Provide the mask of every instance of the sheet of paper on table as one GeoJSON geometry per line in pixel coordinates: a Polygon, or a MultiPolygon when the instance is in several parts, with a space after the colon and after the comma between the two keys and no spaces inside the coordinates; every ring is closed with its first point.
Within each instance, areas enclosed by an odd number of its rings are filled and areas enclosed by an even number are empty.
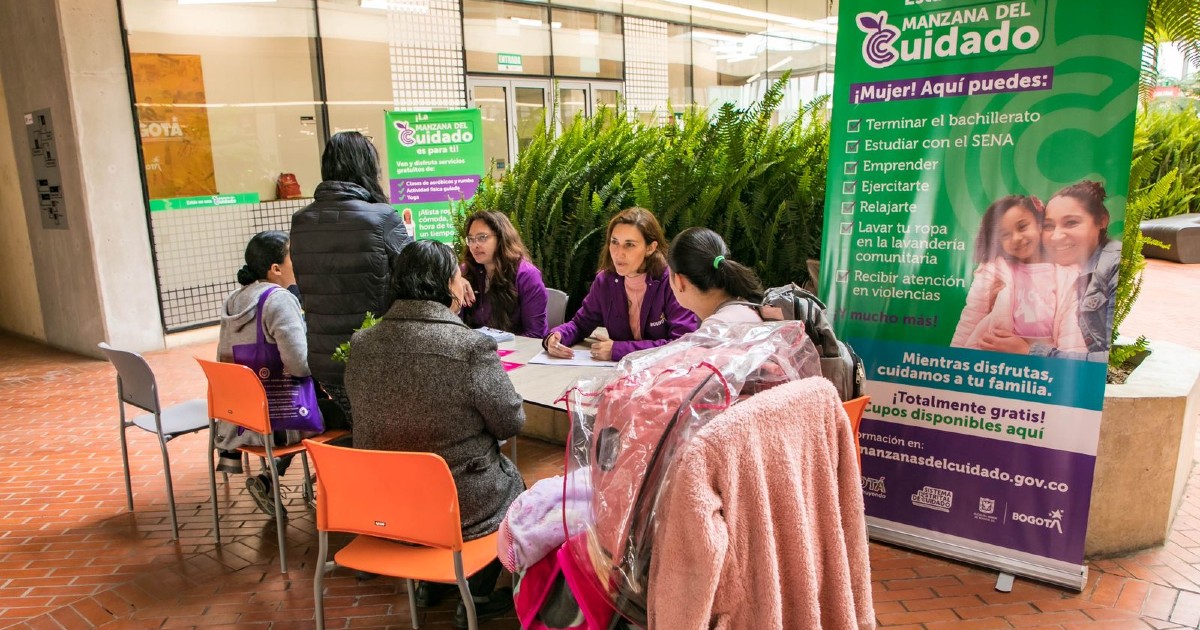
{"type": "Polygon", "coordinates": [[[544,350],[529,360],[529,364],[538,364],[568,366],[597,367],[612,367],[618,364],[614,361],[600,361],[592,359],[590,350],[582,349],[574,349],[574,358],[566,359],[562,359],[550,356],[544,350]]]}

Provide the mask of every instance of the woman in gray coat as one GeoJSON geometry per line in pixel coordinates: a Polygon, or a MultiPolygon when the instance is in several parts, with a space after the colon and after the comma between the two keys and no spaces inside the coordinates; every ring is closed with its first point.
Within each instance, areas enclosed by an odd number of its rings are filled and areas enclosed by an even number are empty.
{"type": "MultiPolygon", "coordinates": [[[[525,421],[521,398],[502,368],[494,340],[465,326],[455,313],[461,305],[461,278],[455,255],[449,246],[435,241],[418,241],[403,249],[395,262],[392,285],[397,298],[378,325],[354,334],[344,382],[354,410],[354,445],[359,449],[432,452],[444,457],[457,484],[464,541],[479,538],[496,531],[509,506],[525,487],[516,466],[500,452],[498,441],[515,437],[525,421]]],[[[512,609],[511,590],[494,590],[502,566],[496,561],[468,580],[480,620],[495,617],[512,609]]],[[[431,605],[445,593],[435,585],[423,585],[416,604],[431,605]]],[[[460,604],[456,621],[466,627],[466,612],[460,604]]]]}

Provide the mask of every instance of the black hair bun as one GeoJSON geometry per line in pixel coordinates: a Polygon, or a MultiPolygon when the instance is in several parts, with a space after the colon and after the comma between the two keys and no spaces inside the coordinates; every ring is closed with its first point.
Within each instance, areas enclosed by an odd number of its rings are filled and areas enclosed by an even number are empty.
{"type": "Polygon", "coordinates": [[[244,265],[237,273],[237,279],[240,284],[244,286],[248,285],[258,280],[248,265],[244,265]]]}

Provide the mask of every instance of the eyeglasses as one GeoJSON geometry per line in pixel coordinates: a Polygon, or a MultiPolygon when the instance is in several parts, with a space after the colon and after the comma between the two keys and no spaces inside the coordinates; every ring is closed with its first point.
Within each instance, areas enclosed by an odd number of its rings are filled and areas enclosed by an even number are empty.
{"type": "Polygon", "coordinates": [[[472,245],[477,243],[481,244],[485,244],[492,238],[491,234],[483,233],[472,236],[468,236],[464,239],[468,245],[472,245]]]}

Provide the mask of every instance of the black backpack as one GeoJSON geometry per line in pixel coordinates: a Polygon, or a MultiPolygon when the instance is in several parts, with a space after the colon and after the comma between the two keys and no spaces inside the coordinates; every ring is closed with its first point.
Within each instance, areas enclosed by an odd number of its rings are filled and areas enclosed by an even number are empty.
{"type": "Polygon", "coordinates": [[[795,320],[804,322],[806,331],[818,351],[823,376],[834,384],[842,400],[847,401],[863,395],[862,389],[865,378],[865,371],[861,359],[849,345],[838,340],[826,316],[826,307],[816,296],[793,283],[788,285],[768,289],[765,293],[760,312],[765,320],[795,320]]]}

